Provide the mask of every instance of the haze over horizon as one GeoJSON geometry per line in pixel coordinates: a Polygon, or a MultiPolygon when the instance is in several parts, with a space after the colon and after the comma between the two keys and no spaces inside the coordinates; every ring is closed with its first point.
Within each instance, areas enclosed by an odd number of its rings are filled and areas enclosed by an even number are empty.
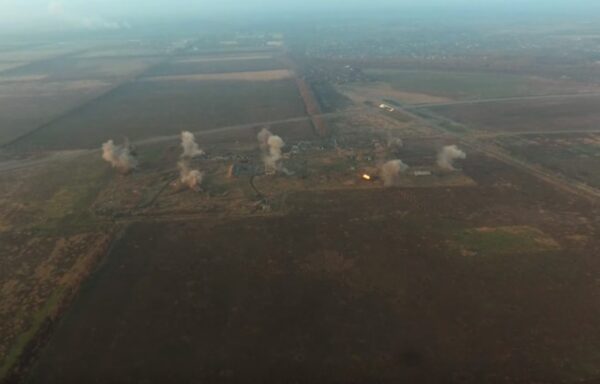
{"type": "Polygon", "coordinates": [[[378,0],[368,1],[364,0],[288,1],[284,2],[275,0],[223,0],[218,2],[206,0],[177,0],[168,2],[163,0],[148,2],[140,0],[123,1],[111,0],[0,0],[0,31],[26,31],[30,33],[35,31],[104,30],[120,30],[146,24],[183,19],[218,19],[236,17],[284,17],[307,16],[315,17],[343,15],[361,15],[356,11],[377,13],[385,10],[388,16],[395,16],[390,11],[398,12],[398,16],[407,16],[407,12],[418,12],[422,15],[435,14],[441,12],[453,12],[464,17],[505,14],[515,17],[558,14],[562,16],[571,15],[593,17],[595,11],[600,11],[600,4],[592,0],[556,0],[552,1],[534,0],[519,1],[515,0],[485,0],[481,1],[469,0],[378,0]]]}

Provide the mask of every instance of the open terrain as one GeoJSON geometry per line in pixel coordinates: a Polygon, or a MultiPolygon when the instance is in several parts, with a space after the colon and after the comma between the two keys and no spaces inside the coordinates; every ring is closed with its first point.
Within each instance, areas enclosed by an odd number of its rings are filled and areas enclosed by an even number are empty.
{"type": "Polygon", "coordinates": [[[277,31],[253,30],[250,23],[239,33],[220,25],[215,32],[183,37],[179,27],[173,37],[117,38],[118,34],[87,42],[39,43],[0,42],[0,383],[41,383],[291,382],[303,383],[590,383],[600,378],[600,284],[600,183],[598,175],[600,67],[595,64],[596,35],[591,26],[566,25],[576,36],[554,26],[479,30],[480,26],[422,28],[412,22],[376,25],[357,21],[352,29],[311,19],[316,28],[277,25],[277,31]],[[132,170],[118,170],[102,158],[101,144],[112,138],[136,164],[132,170]],[[183,159],[180,132],[191,131],[202,151],[183,159]],[[264,127],[281,137],[265,143],[256,138],[264,127]],[[391,176],[385,164],[400,159],[407,166],[391,176]],[[447,163],[445,146],[465,153],[447,163]],[[201,181],[191,185],[184,171],[194,170],[201,181]]]}
{"type": "MultiPolygon", "coordinates": [[[[571,80],[546,78],[532,75],[507,74],[484,72],[444,71],[409,70],[386,68],[366,68],[364,73],[375,81],[390,85],[393,89],[410,94],[430,95],[431,98],[450,98],[456,100],[482,99],[546,95],[553,94],[571,94],[591,92],[598,92],[600,88],[596,85],[571,80]]],[[[424,103],[430,102],[426,100],[420,101],[424,103]]]]}
{"type": "Polygon", "coordinates": [[[90,280],[70,314],[64,320],[30,380],[36,382],[86,381],[90,376],[104,381],[151,382],[203,380],[222,382],[285,380],[292,373],[299,382],[369,379],[435,381],[458,376],[469,382],[493,381],[508,376],[519,382],[587,379],[597,374],[598,355],[594,347],[600,340],[594,325],[599,312],[598,290],[593,271],[600,267],[592,255],[600,246],[594,237],[597,217],[588,205],[546,188],[543,184],[478,155],[465,164],[465,170],[480,186],[454,189],[389,189],[292,193],[287,200],[288,215],[212,221],[198,220],[133,225],[111,253],[103,270],[90,280]],[[164,354],[180,356],[166,363],[164,354]],[[486,175],[493,168],[494,178],[486,175]]]}
{"type": "Polygon", "coordinates": [[[595,96],[589,97],[562,97],[542,98],[538,100],[529,100],[501,101],[486,103],[476,103],[434,107],[434,111],[475,129],[497,132],[550,132],[561,131],[565,132],[592,131],[597,130],[600,122],[600,112],[598,108],[600,97],[595,96]]]}
{"type": "Polygon", "coordinates": [[[574,135],[564,134],[550,135],[536,134],[523,136],[500,138],[499,143],[517,156],[541,165],[559,173],[565,177],[584,183],[596,188],[600,188],[600,175],[598,171],[600,164],[600,136],[596,134],[584,134],[574,135]]]}
{"type": "Polygon", "coordinates": [[[73,108],[93,99],[110,89],[111,83],[99,80],[78,80],[57,82],[37,81],[23,81],[0,83],[0,145],[5,145],[35,130],[49,121],[58,118],[73,108]]]}
{"type": "Polygon", "coordinates": [[[258,123],[300,116],[304,116],[304,107],[294,83],[290,80],[259,81],[255,82],[246,81],[212,80],[190,81],[183,80],[156,81],[140,81],[124,85],[107,95],[87,104],[75,112],[54,121],[33,134],[14,144],[18,147],[29,148],[56,149],[95,148],[111,137],[127,137],[134,140],[163,135],[176,134],[183,130],[200,131],[225,126],[244,123],[258,123]]]}
{"type": "Polygon", "coordinates": [[[285,64],[270,56],[252,55],[248,56],[231,57],[223,56],[211,57],[197,56],[183,57],[169,62],[156,68],[148,73],[148,76],[170,76],[187,75],[210,74],[219,74],[235,72],[269,71],[274,70],[285,69],[285,64]]]}

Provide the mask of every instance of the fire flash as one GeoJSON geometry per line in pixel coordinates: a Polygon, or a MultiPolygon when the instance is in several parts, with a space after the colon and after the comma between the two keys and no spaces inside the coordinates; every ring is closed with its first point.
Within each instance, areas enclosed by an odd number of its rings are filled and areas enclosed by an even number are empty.
{"type": "Polygon", "coordinates": [[[371,176],[367,174],[363,174],[362,177],[363,180],[370,181],[372,180],[372,177],[371,176]]]}

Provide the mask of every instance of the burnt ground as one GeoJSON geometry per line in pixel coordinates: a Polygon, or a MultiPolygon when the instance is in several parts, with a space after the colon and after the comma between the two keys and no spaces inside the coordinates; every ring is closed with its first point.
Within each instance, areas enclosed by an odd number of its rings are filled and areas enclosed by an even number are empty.
{"type": "Polygon", "coordinates": [[[108,257],[102,268],[87,282],[70,311],[64,317],[27,381],[33,383],[109,382],[130,383],[201,382],[292,382],[296,383],[407,382],[499,383],[576,382],[599,377],[600,311],[598,207],[556,191],[521,172],[474,154],[464,165],[466,174],[479,183],[478,187],[301,192],[288,195],[287,214],[235,219],[203,219],[132,224],[108,257]],[[485,252],[464,254],[457,243],[456,232],[470,228],[520,225],[535,227],[557,242],[555,248],[516,250],[506,253],[485,252]]]}

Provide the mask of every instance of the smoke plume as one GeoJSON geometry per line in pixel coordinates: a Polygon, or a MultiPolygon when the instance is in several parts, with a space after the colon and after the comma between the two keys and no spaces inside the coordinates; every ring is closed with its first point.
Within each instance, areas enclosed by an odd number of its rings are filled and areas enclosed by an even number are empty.
{"type": "Polygon", "coordinates": [[[198,190],[203,180],[204,174],[198,170],[191,169],[189,164],[189,160],[183,159],[177,163],[180,171],[180,181],[191,189],[194,190],[198,190]]]}
{"type": "Polygon", "coordinates": [[[109,140],[101,146],[103,151],[102,158],[106,161],[110,163],[113,167],[121,172],[126,173],[132,170],[137,166],[137,162],[135,158],[131,153],[130,148],[128,144],[122,145],[115,145],[113,140],[109,140]]]}
{"type": "Polygon", "coordinates": [[[263,128],[259,133],[257,137],[260,147],[263,152],[263,159],[265,167],[265,171],[268,173],[273,173],[282,170],[281,162],[282,156],[282,149],[285,145],[285,144],[281,137],[273,134],[267,129],[263,128]]]}
{"type": "Polygon", "coordinates": [[[201,150],[195,140],[195,137],[193,133],[184,130],[181,134],[181,144],[183,151],[181,158],[191,158],[202,155],[205,153],[203,150],[201,150]]]}
{"type": "Polygon", "coordinates": [[[398,183],[400,174],[408,170],[409,166],[400,160],[391,160],[382,165],[381,170],[381,176],[384,182],[384,186],[393,186],[398,183]]]}
{"type": "Polygon", "coordinates": [[[454,161],[457,159],[466,159],[466,153],[461,150],[455,145],[451,145],[449,146],[445,146],[438,154],[437,163],[440,168],[451,171],[456,170],[454,166],[454,161]]]}
{"type": "Polygon", "coordinates": [[[267,128],[262,128],[260,132],[258,133],[257,137],[259,144],[261,150],[267,150],[269,146],[268,143],[269,138],[273,135],[267,128]]]}

